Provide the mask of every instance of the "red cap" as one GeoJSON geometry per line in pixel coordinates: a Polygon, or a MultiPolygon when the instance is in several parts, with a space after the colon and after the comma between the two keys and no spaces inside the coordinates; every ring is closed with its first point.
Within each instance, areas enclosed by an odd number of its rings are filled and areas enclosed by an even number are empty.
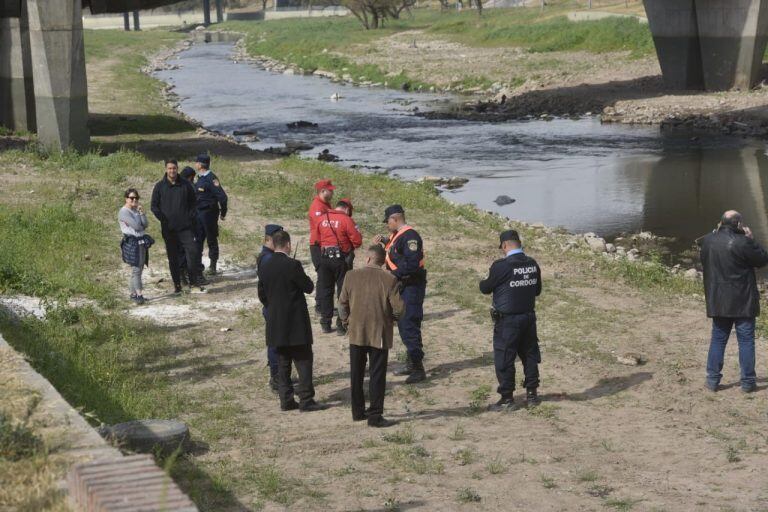
{"type": "Polygon", "coordinates": [[[316,182],[314,186],[317,191],[324,189],[331,190],[335,190],[336,187],[332,184],[331,180],[321,180],[317,182],[316,182]]]}
{"type": "Polygon", "coordinates": [[[353,204],[350,198],[342,198],[338,200],[337,204],[343,204],[347,205],[350,211],[350,217],[353,209],[353,204]]]}

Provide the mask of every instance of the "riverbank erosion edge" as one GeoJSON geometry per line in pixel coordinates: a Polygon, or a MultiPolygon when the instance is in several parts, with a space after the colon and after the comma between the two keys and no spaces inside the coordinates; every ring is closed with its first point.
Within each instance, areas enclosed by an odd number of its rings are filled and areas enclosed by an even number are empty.
{"type": "Polygon", "coordinates": [[[525,46],[525,39],[495,40],[495,47],[484,38],[499,16],[483,23],[470,22],[466,17],[454,17],[458,32],[450,33],[451,15],[436,19],[419,12],[412,21],[403,21],[376,35],[355,33],[359,28],[345,20],[279,20],[280,26],[290,34],[306,27],[309,38],[317,39],[316,45],[289,44],[273,29],[230,22],[226,27],[244,33],[236,59],[256,61],[260,66],[277,73],[312,74],[343,84],[366,87],[391,87],[405,90],[456,94],[456,101],[445,107],[415,114],[429,118],[495,122],[537,118],[598,116],[606,123],[657,125],[663,128],[749,136],[768,135],[768,89],[764,87],[766,74],[755,89],[708,93],[699,91],[671,91],[664,85],[647,28],[629,20],[610,19],[580,22],[559,22],[562,11],[536,17],[536,13],[509,13],[510,17],[525,19],[538,28],[530,34],[530,47],[525,46]],[[569,33],[582,23],[613,43],[593,47],[564,42],[554,43],[557,31],[569,33]],[[345,45],[317,36],[317,22],[349,44],[345,45]],[[548,46],[542,46],[537,37],[550,41],[548,46]]]}
{"type": "MultiPolygon", "coordinates": [[[[237,511],[252,509],[324,510],[377,509],[416,506],[453,510],[470,501],[476,510],[499,510],[509,505],[508,474],[523,474],[516,485],[515,505],[530,509],[617,508],[684,509],[694,502],[700,510],[753,510],[764,504],[764,487],[759,477],[768,447],[763,431],[768,398],[763,391],[744,398],[733,385],[714,395],[701,392],[708,329],[699,282],[673,274],[660,263],[609,259],[595,251],[585,239],[543,226],[525,225],[440,198],[432,185],[406,182],[297,158],[268,160],[230,144],[216,145],[212,165],[230,195],[231,213],[221,227],[222,275],[213,281],[208,294],[171,296],[162,243],[154,247],[146,277],[147,306],[131,307],[123,291],[128,274],[120,262],[115,214],[124,189],[133,185],[145,199],[162,172],[161,157],[136,141],[156,134],[124,132],[119,141],[125,148],[81,155],[47,155],[22,146],[0,153],[7,194],[0,196],[0,281],[4,293],[38,295],[48,299],[89,298],[96,304],[57,306],[46,318],[1,325],[4,336],[74,405],[107,423],[151,417],[181,419],[190,425],[193,439],[205,448],[177,460],[170,472],[202,510],[237,511]],[[408,387],[401,377],[389,377],[386,415],[402,423],[386,435],[352,422],[349,416],[347,340],[317,332],[314,348],[317,398],[334,406],[303,421],[281,412],[268,386],[262,314],[255,293],[254,262],[266,223],[281,222],[300,246],[297,258],[308,264],[306,212],[317,177],[332,178],[340,194],[355,198],[355,217],[367,241],[382,230],[381,212],[388,204],[401,203],[426,242],[429,281],[423,326],[428,382],[408,387]],[[543,359],[542,407],[501,415],[485,412],[485,405],[494,399],[488,299],[475,290],[498,253],[498,232],[508,227],[519,229],[527,250],[544,268],[544,290],[538,308],[543,359]],[[510,431],[525,433],[525,446],[510,440],[510,431]],[[701,476],[702,460],[711,471],[701,476]]],[[[163,141],[170,157],[212,141],[191,131],[163,141]]],[[[109,87],[141,72],[106,66],[96,87],[109,87]]],[[[130,115],[146,115],[153,104],[128,102],[119,88],[113,102],[130,106],[130,115]]],[[[729,351],[725,371],[728,380],[738,381],[737,357],[729,351]]],[[[117,62],[133,50],[109,45],[117,62]]],[[[405,355],[399,344],[391,355],[395,366],[405,355]]],[[[159,225],[151,218],[149,232],[159,234],[159,225]]]]}

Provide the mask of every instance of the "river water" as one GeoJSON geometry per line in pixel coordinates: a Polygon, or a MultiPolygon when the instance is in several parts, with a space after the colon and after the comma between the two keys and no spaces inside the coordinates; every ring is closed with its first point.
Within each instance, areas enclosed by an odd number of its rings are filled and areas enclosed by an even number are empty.
{"type": "Polygon", "coordinates": [[[736,137],[661,133],[658,127],[603,125],[596,118],[519,121],[492,123],[424,119],[413,114],[414,107],[425,110],[456,98],[340,85],[318,77],[277,74],[250,64],[232,62],[232,43],[197,44],[174,59],[179,69],[158,72],[157,77],[174,85],[184,112],[211,128],[228,134],[235,130],[253,129],[261,140],[251,146],[259,150],[295,139],[316,146],[305,155],[314,156],[325,147],[343,160],[342,165],[379,167],[407,180],[426,175],[461,176],[470,180],[462,189],[443,192],[447,199],[492,210],[514,219],[562,227],[574,232],[592,231],[607,237],[644,230],[676,239],[675,248],[689,248],[694,239],[712,229],[725,209],[740,210],[760,241],[768,242],[768,215],[765,208],[768,189],[768,159],[764,142],[736,137]],[[317,129],[291,130],[286,125],[301,119],[319,124],[317,129]],[[493,200],[503,194],[515,199],[515,203],[498,207],[493,200]],[[343,96],[339,101],[330,100],[333,93],[343,96]]]}

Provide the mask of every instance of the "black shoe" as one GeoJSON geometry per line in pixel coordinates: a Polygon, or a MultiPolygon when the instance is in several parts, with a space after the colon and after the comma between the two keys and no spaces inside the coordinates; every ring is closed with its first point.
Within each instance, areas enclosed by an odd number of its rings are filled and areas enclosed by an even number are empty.
{"type": "Polygon", "coordinates": [[[705,387],[709,392],[713,393],[717,393],[721,388],[719,384],[712,386],[711,384],[707,383],[705,383],[705,387]]]}
{"type": "Polygon", "coordinates": [[[386,428],[395,425],[396,423],[395,421],[389,420],[381,416],[376,416],[378,417],[368,419],[368,426],[375,428],[386,428]]]}
{"type": "Polygon", "coordinates": [[[146,303],[146,299],[141,295],[140,295],[136,297],[135,301],[137,305],[143,305],[146,303]]]}
{"type": "Polygon", "coordinates": [[[328,408],[328,405],[318,403],[313,399],[311,399],[306,402],[300,405],[299,404],[299,408],[300,412],[311,412],[324,410],[328,408]]]}
{"type": "Polygon", "coordinates": [[[513,411],[517,409],[513,397],[509,396],[510,397],[502,397],[499,401],[494,404],[488,406],[488,411],[498,412],[513,411]]]}
{"type": "Polygon", "coordinates": [[[281,411],[287,411],[296,410],[300,408],[299,404],[296,400],[292,400],[284,404],[281,404],[281,411]]]}
{"type": "Polygon", "coordinates": [[[173,293],[177,295],[181,294],[183,290],[181,284],[175,284],[174,287],[174,291],[173,293]]]}
{"type": "Polygon", "coordinates": [[[419,361],[420,362],[414,362],[412,366],[412,371],[405,381],[406,384],[413,384],[421,382],[426,380],[426,375],[424,367],[423,362],[419,361]]]}
{"type": "Polygon", "coordinates": [[[202,287],[206,286],[210,284],[210,282],[201,274],[200,276],[199,274],[197,281],[192,285],[195,286],[202,287]]]}
{"type": "Polygon", "coordinates": [[[526,395],[526,405],[529,407],[534,407],[540,405],[541,400],[538,396],[536,388],[528,388],[526,395]]]}
{"type": "Polygon", "coordinates": [[[755,385],[751,385],[753,386],[746,387],[742,387],[741,390],[742,392],[746,394],[753,393],[757,390],[757,386],[755,385]]]}
{"type": "Polygon", "coordinates": [[[212,259],[209,267],[206,273],[210,276],[214,276],[217,275],[217,261],[212,259]]]}
{"type": "Polygon", "coordinates": [[[343,336],[347,335],[347,328],[341,324],[337,324],[336,330],[338,336],[343,336]]]}
{"type": "Polygon", "coordinates": [[[366,420],[368,419],[368,415],[367,412],[363,412],[362,415],[355,415],[353,412],[353,422],[357,422],[366,420]]]}
{"type": "Polygon", "coordinates": [[[410,357],[411,356],[407,356],[405,364],[403,368],[393,371],[393,375],[397,376],[410,375],[413,373],[414,365],[410,357]]]}
{"type": "Polygon", "coordinates": [[[324,334],[327,334],[332,333],[336,330],[329,325],[331,324],[321,324],[321,329],[324,334]]]}

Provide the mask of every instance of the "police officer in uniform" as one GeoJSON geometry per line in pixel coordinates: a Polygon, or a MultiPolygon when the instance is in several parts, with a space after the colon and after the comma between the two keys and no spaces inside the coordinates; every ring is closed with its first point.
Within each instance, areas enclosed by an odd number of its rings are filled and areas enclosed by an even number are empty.
{"type": "Polygon", "coordinates": [[[506,256],[494,262],[490,268],[489,277],[479,283],[480,291],[484,294],[493,294],[493,303],[491,313],[494,323],[493,347],[496,376],[499,384],[497,391],[501,396],[500,400],[488,409],[499,411],[514,409],[513,392],[515,388],[515,359],[519,356],[522,362],[525,378],[523,384],[527,391],[526,402],[528,406],[537,406],[540,402],[537,393],[539,382],[538,365],[541,361],[536,328],[535,302],[542,289],[541,272],[536,260],[524,254],[520,238],[515,229],[500,233],[500,249],[506,256]]]}
{"type": "Polygon", "coordinates": [[[215,275],[217,271],[217,261],[219,257],[218,234],[218,219],[224,220],[227,214],[228,198],[217,177],[210,169],[210,156],[201,153],[196,159],[196,168],[199,175],[195,185],[197,196],[198,224],[198,239],[201,255],[206,238],[208,243],[210,266],[208,271],[209,275],[215,275]]]}
{"type": "Polygon", "coordinates": [[[423,263],[425,259],[422,239],[414,229],[406,224],[404,208],[400,205],[393,205],[386,208],[384,220],[390,233],[388,237],[378,235],[373,241],[383,244],[386,252],[386,266],[400,282],[401,296],[405,305],[405,311],[398,321],[398,328],[401,338],[407,349],[406,367],[402,370],[396,371],[394,375],[409,375],[405,382],[409,384],[420,382],[427,378],[423,364],[424,356],[421,329],[423,317],[423,303],[426,289],[427,273],[423,263]]]}
{"type": "MultiPolygon", "coordinates": [[[[337,203],[337,207],[333,210],[327,211],[319,217],[316,227],[315,239],[320,243],[321,255],[320,263],[318,267],[317,288],[317,299],[320,310],[320,321],[322,332],[327,333],[334,332],[331,326],[334,310],[334,294],[340,295],[346,273],[351,270],[354,257],[354,250],[362,246],[362,236],[357,226],[351,217],[352,209],[352,203],[350,199],[344,198],[337,203]]],[[[337,319],[337,335],[343,335],[347,333],[340,319],[337,319]]]]}

